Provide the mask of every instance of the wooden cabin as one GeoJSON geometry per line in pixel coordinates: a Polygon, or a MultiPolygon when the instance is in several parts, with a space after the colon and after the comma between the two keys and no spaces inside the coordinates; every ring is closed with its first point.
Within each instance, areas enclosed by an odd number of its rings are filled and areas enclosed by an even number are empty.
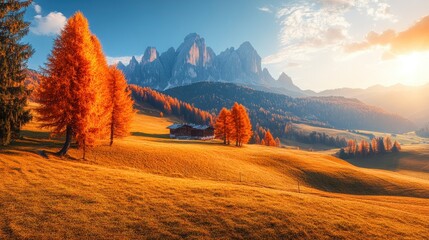
{"type": "Polygon", "coordinates": [[[214,137],[214,128],[211,126],[206,125],[186,124],[180,124],[176,123],[167,127],[170,131],[170,138],[179,139],[193,139],[206,140],[213,139],[214,137]]]}

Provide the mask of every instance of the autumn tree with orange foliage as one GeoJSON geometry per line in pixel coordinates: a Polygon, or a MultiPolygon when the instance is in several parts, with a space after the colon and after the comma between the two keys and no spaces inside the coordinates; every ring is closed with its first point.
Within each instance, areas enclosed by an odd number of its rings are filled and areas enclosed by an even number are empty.
{"type": "Polygon", "coordinates": [[[110,90],[112,105],[111,111],[110,130],[110,145],[112,145],[114,138],[120,138],[128,135],[129,133],[131,123],[135,112],[133,108],[134,103],[131,97],[131,92],[128,88],[126,80],[122,72],[114,66],[109,67],[109,74],[110,90]]]}
{"type": "Polygon", "coordinates": [[[224,145],[225,144],[230,144],[230,139],[232,128],[232,120],[231,113],[228,109],[224,108],[222,108],[217,118],[216,117],[215,130],[215,138],[223,140],[224,145]]]}
{"type": "Polygon", "coordinates": [[[242,145],[247,143],[252,135],[251,125],[249,117],[247,111],[244,106],[235,102],[234,105],[231,110],[231,139],[236,141],[236,146],[242,146],[242,145]]]}
{"type": "Polygon", "coordinates": [[[270,131],[271,130],[267,130],[265,133],[264,140],[266,146],[276,146],[276,142],[270,131]]]}
{"type": "Polygon", "coordinates": [[[67,22],[59,37],[55,40],[54,47],[46,65],[43,76],[36,94],[37,101],[40,105],[36,110],[42,123],[42,127],[51,128],[53,135],[66,135],[65,143],[57,155],[62,156],[66,154],[74,137],[79,147],[84,149],[84,159],[86,146],[93,146],[106,132],[106,126],[110,119],[107,113],[110,97],[103,94],[108,93],[108,85],[105,77],[106,61],[102,54],[101,46],[95,36],[91,34],[87,20],[81,12],[76,12],[67,22]]]}
{"type": "Polygon", "coordinates": [[[279,138],[277,137],[276,136],[275,141],[277,147],[281,147],[281,142],[279,138]]]}

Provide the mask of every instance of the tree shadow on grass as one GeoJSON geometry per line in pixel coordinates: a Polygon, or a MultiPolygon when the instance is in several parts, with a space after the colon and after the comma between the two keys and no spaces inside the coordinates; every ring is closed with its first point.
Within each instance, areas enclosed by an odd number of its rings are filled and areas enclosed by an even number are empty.
{"type": "Polygon", "coordinates": [[[13,140],[11,144],[6,147],[2,147],[2,153],[12,155],[10,154],[14,154],[19,155],[14,151],[19,151],[31,153],[35,153],[41,155],[42,151],[50,154],[54,154],[56,150],[62,147],[64,139],[62,138],[51,138],[49,132],[43,132],[27,130],[22,130],[20,133],[20,138],[13,140]]]}
{"type": "Polygon", "coordinates": [[[156,138],[169,139],[169,134],[152,134],[141,132],[132,132],[131,135],[134,136],[143,137],[156,138]]]}
{"type": "Polygon", "coordinates": [[[347,162],[355,166],[363,168],[376,169],[394,171],[398,170],[401,156],[401,153],[397,154],[395,154],[387,153],[386,156],[380,157],[376,156],[363,158],[357,158],[345,159],[347,162]]]}
{"type": "Polygon", "coordinates": [[[165,143],[180,144],[195,144],[210,145],[223,146],[227,147],[227,146],[220,142],[209,140],[206,141],[202,140],[188,140],[172,139],[168,138],[167,140],[152,140],[155,142],[165,143]]]}

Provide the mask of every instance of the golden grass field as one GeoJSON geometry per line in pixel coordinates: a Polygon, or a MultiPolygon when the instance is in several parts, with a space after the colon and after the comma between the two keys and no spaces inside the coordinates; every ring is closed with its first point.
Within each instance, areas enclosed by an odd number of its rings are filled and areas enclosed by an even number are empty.
{"type": "MultiPolygon", "coordinates": [[[[132,135],[124,139],[115,141],[113,148],[105,145],[94,148],[87,155],[88,160],[81,160],[81,150],[71,149],[68,157],[60,159],[51,154],[60,149],[61,141],[50,139],[46,130],[39,130],[37,121],[24,126],[23,138],[9,147],[0,149],[0,239],[152,239],[205,238],[228,239],[232,238],[267,239],[429,239],[429,180],[426,175],[429,171],[429,145],[405,146],[402,154],[392,159],[398,164],[374,166],[363,164],[362,168],[323,153],[250,145],[240,148],[223,146],[217,141],[186,141],[169,139],[166,127],[171,123],[171,119],[156,117],[157,113],[146,109],[137,114],[132,127],[132,135]]],[[[388,162],[387,157],[381,161],[388,162]]]]}

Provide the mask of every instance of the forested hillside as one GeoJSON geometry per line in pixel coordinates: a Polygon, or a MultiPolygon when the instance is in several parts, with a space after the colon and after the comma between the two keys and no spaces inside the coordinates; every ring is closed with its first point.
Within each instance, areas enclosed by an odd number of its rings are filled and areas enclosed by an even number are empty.
{"type": "Polygon", "coordinates": [[[135,85],[129,85],[132,92],[132,96],[137,103],[143,103],[148,104],[160,111],[164,115],[172,115],[181,119],[186,122],[202,124],[209,124],[213,122],[213,115],[208,112],[204,111],[193,106],[187,103],[159,92],[148,87],[142,87],[135,85]]]}
{"type": "Polygon", "coordinates": [[[388,113],[378,108],[367,105],[355,99],[349,99],[341,97],[326,97],[294,98],[284,95],[259,91],[227,83],[202,82],[186,86],[170,89],[164,92],[171,96],[194,105],[199,108],[213,113],[219,111],[222,107],[231,105],[235,102],[244,102],[249,110],[250,116],[254,125],[258,124],[271,130],[276,135],[281,136],[285,134],[284,131],[285,127],[288,122],[303,123],[317,126],[332,127],[342,129],[358,129],[373,130],[385,132],[404,132],[413,130],[413,124],[408,120],[396,115],[388,113]]]}

